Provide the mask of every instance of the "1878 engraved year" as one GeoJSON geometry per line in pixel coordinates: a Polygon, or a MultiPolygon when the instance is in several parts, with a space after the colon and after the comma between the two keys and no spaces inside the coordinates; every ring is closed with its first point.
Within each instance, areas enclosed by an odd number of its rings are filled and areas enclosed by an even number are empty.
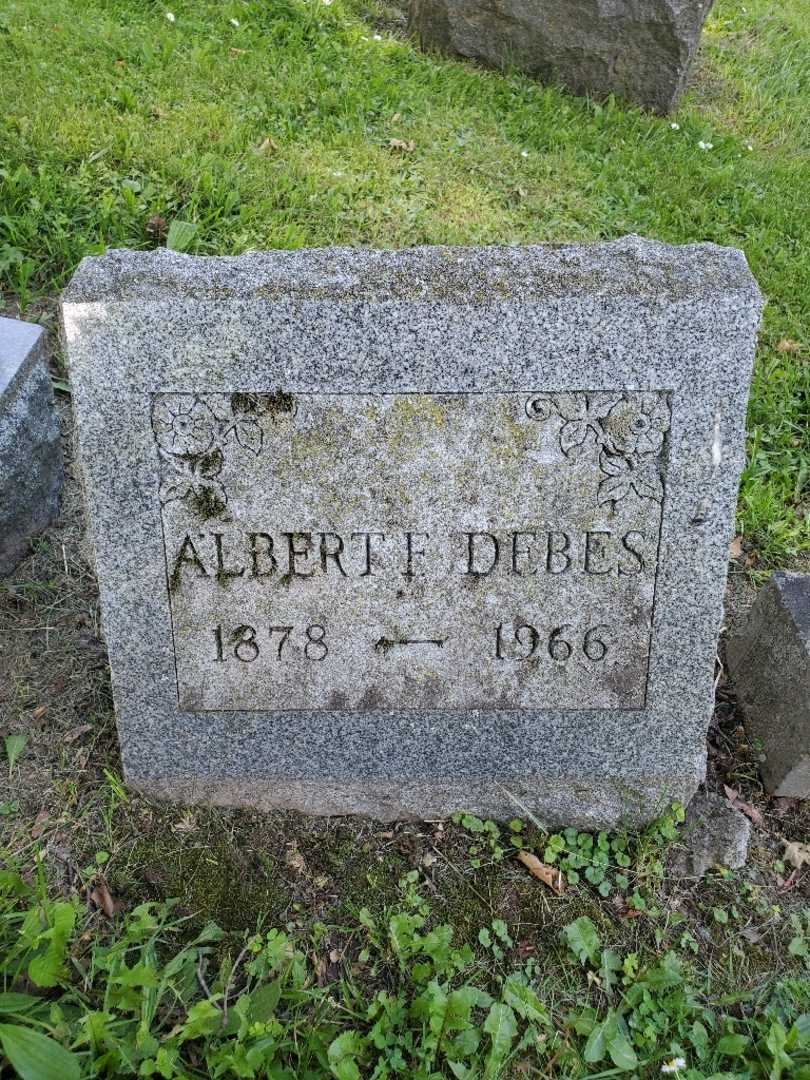
{"type": "Polygon", "coordinates": [[[181,708],[191,710],[404,709],[638,709],[644,706],[652,630],[670,408],[666,392],[575,392],[563,393],[332,395],[269,393],[153,395],[152,422],[160,468],[159,489],[181,708]]]}

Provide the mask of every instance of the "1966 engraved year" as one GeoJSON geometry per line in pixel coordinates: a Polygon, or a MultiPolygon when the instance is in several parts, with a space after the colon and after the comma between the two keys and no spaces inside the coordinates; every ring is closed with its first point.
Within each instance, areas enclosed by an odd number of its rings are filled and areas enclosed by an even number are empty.
{"type": "Polygon", "coordinates": [[[510,628],[507,636],[504,622],[495,627],[495,658],[503,660],[525,661],[535,659],[543,641],[549,657],[555,661],[566,662],[577,652],[581,652],[587,659],[596,662],[604,660],[610,650],[604,637],[610,628],[604,624],[593,626],[580,635],[571,624],[563,624],[542,635],[534,625],[524,623],[510,628]]]}

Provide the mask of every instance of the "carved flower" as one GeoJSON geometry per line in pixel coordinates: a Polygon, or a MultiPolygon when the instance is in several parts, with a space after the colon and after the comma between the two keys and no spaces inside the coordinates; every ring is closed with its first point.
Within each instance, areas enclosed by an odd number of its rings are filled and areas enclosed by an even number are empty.
{"type": "Polygon", "coordinates": [[[669,426],[669,412],[665,402],[658,394],[641,394],[629,399],[624,399],[615,404],[603,421],[603,429],[613,449],[618,453],[631,455],[636,454],[657,453],[663,444],[664,434],[669,426]]]}
{"type": "Polygon", "coordinates": [[[636,458],[609,454],[603,450],[600,455],[600,467],[606,478],[600,482],[597,498],[598,504],[617,503],[633,491],[640,497],[662,502],[664,493],[657,460],[653,458],[636,458]]]}
{"type": "Polygon", "coordinates": [[[163,396],[153,407],[152,422],[158,444],[163,448],[174,454],[204,454],[213,444],[215,432],[215,419],[208,406],[195,397],[177,394],[163,396]]]}
{"type": "Polygon", "coordinates": [[[180,500],[192,495],[198,499],[215,497],[223,506],[227,504],[227,496],[221,483],[216,478],[223,471],[224,457],[220,448],[216,447],[205,454],[174,456],[161,451],[161,455],[164,461],[163,478],[159,492],[161,503],[180,500]]]}

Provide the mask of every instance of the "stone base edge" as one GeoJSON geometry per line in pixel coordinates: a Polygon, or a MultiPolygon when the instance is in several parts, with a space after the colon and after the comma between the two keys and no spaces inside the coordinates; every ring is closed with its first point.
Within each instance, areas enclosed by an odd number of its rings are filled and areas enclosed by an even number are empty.
{"type": "Polygon", "coordinates": [[[334,816],[359,815],[382,821],[441,819],[459,810],[498,820],[519,817],[547,827],[572,826],[588,830],[643,825],[663,813],[675,800],[686,806],[705,776],[696,773],[652,780],[584,780],[580,778],[529,779],[405,780],[400,779],[359,781],[296,779],[149,778],[126,776],[129,786],[150,797],[183,803],[252,808],[261,811],[288,809],[312,815],[334,816]]]}

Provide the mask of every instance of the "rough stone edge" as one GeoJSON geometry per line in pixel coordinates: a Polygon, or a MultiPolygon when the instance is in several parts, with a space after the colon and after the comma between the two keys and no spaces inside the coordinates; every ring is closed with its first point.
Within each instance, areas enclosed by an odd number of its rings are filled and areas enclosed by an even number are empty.
{"type": "Polygon", "coordinates": [[[182,296],[188,299],[311,300],[383,302],[401,299],[463,304],[585,295],[686,298],[740,294],[759,307],[763,299],[742,250],[710,244],[668,245],[632,234],[613,241],[589,244],[462,247],[426,246],[397,250],[322,248],[254,252],[239,256],[192,256],[161,249],[146,252],[118,249],[83,259],[62,296],[62,304],[132,302],[182,296]]]}
{"type": "MultiPolygon", "coordinates": [[[[48,367],[46,346],[47,336],[44,328],[38,324],[0,317],[0,358],[11,355],[13,372],[7,383],[0,386],[0,459],[10,446],[13,455],[19,441],[19,423],[12,420],[11,431],[3,425],[3,420],[13,416],[18,408],[26,409],[25,397],[42,395],[48,402],[42,417],[45,421],[36,432],[35,450],[39,450],[47,441],[53,461],[47,473],[53,482],[45,496],[39,491],[39,503],[30,504],[22,531],[11,534],[16,542],[12,544],[7,533],[4,544],[0,541],[0,579],[10,576],[30,552],[30,542],[50,527],[59,516],[65,481],[65,465],[54,394],[48,367]],[[41,507],[52,500],[52,506],[47,513],[32,514],[32,505],[41,507]],[[4,336],[3,323],[12,325],[10,333],[4,336]],[[3,347],[10,341],[13,348],[3,347]]],[[[0,476],[0,483],[6,484],[6,476],[0,476]]],[[[7,520],[1,520],[0,525],[7,526],[7,520]]]]}
{"type": "Polygon", "coordinates": [[[776,570],[768,584],[773,584],[782,600],[782,607],[791,620],[795,629],[797,638],[810,650],[810,572],[783,570],[776,570]],[[800,606],[803,601],[808,601],[806,608],[800,606]]]}
{"type": "Polygon", "coordinates": [[[521,816],[550,827],[571,826],[589,830],[642,825],[664,812],[674,801],[687,805],[703,779],[698,774],[669,777],[665,787],[661,781],[632,786],[625,781],[595,781],[574,777],[561,779],[545,789],[534,779],[497,778],[437,781],[400,780],[346,782],[322,780],[298,780],[287,777],[238,780],[207,778],[177,778],[149,779],[126,774],[127,785],[148,797],[190,805],[201,804],[249,808],[260,811],[291,810],[318,816],[360,816],[382,821],[440,819],[462,810],[498,820],[521,816]],[[592,809],[586,814],[582,808],[588,804],[592,809]]]}
{"type": "MultiPolygon", "coordinates": [[[[744,617],[726,639],[725,648],[728,671],[732,681],[738,690],[747,686],[747,666],[750,658],[766,635],[772,617],[781,614],[792,626],[798,643],[810,651],[810,628],[799,621],[799,612],[796,607],[796,597],[792,587],[797,581],[801,585],[803,579],[807,581],[810,593],[810,573],[799,571],[784,571],[776,570],[757,592],[744,617]]],[[[746,702],[740,701],[744,709],[746,702]]]]}
{"type": "MultiPolygon", "coordinates": [[[[750,663],[753,655],[768,635],[771,624],[777,619],[792,627],[797,653],[803,653],[810,658],[810,626],[798,617],[803,614],[797,607],[794,585],[810,584],[810,573],[802,571],[780,571],[774,572],[756,594],[744,618],[726,640],[725,649],[728,672],[742,712],[746,729],[753,738],[762,738],[765,745],[764,759],[760,763],[760,773],[767,792],[773,796],[805,799],[810,781],[810,754],[801,745],[795,746],[795,739],[776,748],[767,730],[769,724],[751,703],[750,663]],[[792,767],[783,770],[785,752],[796,759],[792,767]]],[[[810,668],[796,664],[790,684],[801,692],[803,683],[810,685],[810,668]]]]}
{"type": "Polygon", "coordinates": [[[710,868],[719,865],[736,871],[746,865],[752,829],[750,821],[729,802],[703,786],[695,794],[687,807],[684,823],[670,861],[670,872],[677,877],[701,880],[710,868]]]}

